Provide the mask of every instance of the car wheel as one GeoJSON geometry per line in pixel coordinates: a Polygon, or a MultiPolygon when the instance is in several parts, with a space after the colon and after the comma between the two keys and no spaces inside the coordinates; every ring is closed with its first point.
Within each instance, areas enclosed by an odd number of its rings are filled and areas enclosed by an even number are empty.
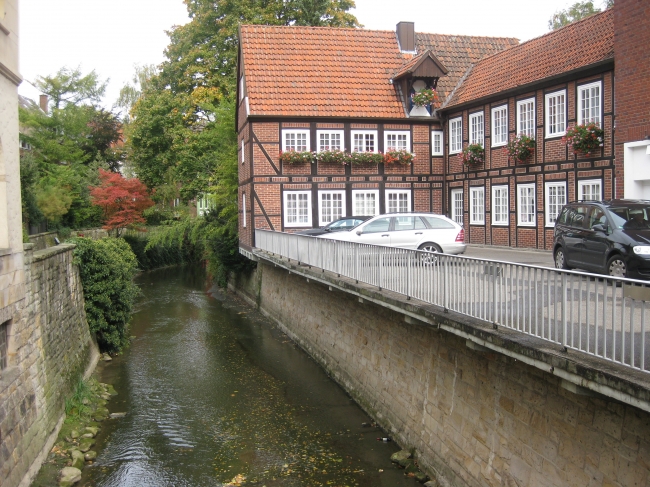
{"type": "Polygon", "coordinates": [[[432,254],[438,253],[442,253],[442,249],[436,244],[432,243],[424,243],[418,247],[418,250],[424,251],[420,255],[420,262],[424,264],[434,264],[438,262],[438,256],[432,254]]]}
{"type": "Polygon", "coordinates": [[[561,247],[556,250],[554,258],[555,266],[558,269],[563,269],[568,270],[572,268],[567,264],[567,263],[565,254],[563,249],[561,247]]]}
{"type": "Polygon", "coordinates": [[[615,277],[627,277],[627,268],[625,262],[620,255],[615,255],[608,260],[607,267],[607,272],[610,276],[615,277]]]}

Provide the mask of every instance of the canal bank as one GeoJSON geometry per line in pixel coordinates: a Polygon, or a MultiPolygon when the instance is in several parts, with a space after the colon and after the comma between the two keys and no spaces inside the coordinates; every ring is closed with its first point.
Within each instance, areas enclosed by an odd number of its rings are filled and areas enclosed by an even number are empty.
{"type": "Polygon", "coordinates": [[[358,403],[406,448],[413,448],[426,471],[449,485],[485,486],[518,485],[555,486],[592,485],[645,485],[650,477],[650,414],[641,407],[648,403],[647,373],[627,369],[620,371],[613,363],[599,363],[600,369],[591,367],[589,359],[551,344],[539,343],[533,339],[431,306],[406,300],[401,296],[261,252],[255,273],[237,276],[230,285],[274,321],[334,377],[358,403]],[[593,382],[619,393],[628,404],[585,388],[593,382]],[[585,387],[578,386],[562,377],[584,380],[585,387]]]}
{"type": "Polygon", "coordinates": [[[85,468],[80,486],[193,486],[233,485],[245,478],[246,485],[287,486],[312,486],[325,485],[370,487],[419,485],[389,460],[398,447],[394,442],[377,441],[386,435],[322,369],[271,322],[234,296],[206,286],[205,274],[198,269],[178,268],[150,272],[137,277],[143,293],[133,316],[131,332],[134,338],[129,349],[109,363],[101,364],[100,380],[113,385],[119,394],[108,405],[110,412],[126,412],[125,417],[105,422],[96,439],[100,453],[92,467],[85,468]]]}

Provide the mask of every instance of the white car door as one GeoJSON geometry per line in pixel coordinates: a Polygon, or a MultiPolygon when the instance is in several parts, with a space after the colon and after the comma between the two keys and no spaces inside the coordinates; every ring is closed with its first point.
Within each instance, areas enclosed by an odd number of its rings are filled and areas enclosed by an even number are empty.
{"type": "Polygon", "coordinates": [[[427,228],[419,216],[399,216],[394,218],[394,231],[391,232],[391,246],[396,247],[412,249],[415,249],[423,239],[423,232],[427,228]]]}
{"type": "Polygon", "coordinates": [[[355,242],[376,245],[382,245],[387,246],[391,244],[391,232],[389,232],[391,217],[383,217],[372,220],[365,224],[360,226],[356,230],[352,230],[354,237],[350,240],[355,242]],[[361,234],[357,234],[358,231],[361,234]]]}

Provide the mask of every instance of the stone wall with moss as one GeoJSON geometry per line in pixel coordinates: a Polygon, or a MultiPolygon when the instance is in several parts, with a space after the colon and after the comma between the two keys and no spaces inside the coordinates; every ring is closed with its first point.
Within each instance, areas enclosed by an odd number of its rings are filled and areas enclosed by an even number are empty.
{"type": "Polygon", "coordinates": [[[27,486],[51,447],[62,423],[66,397],[71,393],[79,378],[94,367],[98,357],[98,351],[87,325],[82,290],[78,270],[72,263],[74,246],[65,244],[34,252],[33,244],[26,244],[24,255],[25,298],[17,303],[8,330],[8,356],[7,367],[0,371],[0,477],[3,487],[27,486]]]}

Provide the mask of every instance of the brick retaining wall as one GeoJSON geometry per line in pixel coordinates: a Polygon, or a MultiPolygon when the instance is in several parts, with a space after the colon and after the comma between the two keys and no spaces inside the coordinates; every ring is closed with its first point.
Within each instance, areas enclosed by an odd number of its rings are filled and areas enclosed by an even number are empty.
{"type": "Polygon", "coordinates": [[[256,272],[248,276],[240,276],[232,285],[276,322],[332,375],[370,415],[389,431],[403,448],[415,447],[421,465],[445,485],[464,486],[646,486],[650,480],[650,413],[597,394],[583,395],[575,394],[562,387],[560,378],[502,354],[469,348],[463,338],[423,323],[408,324],[403,315],[346,293],[297,275],[259,261],[256,272]]]}
{"type": "MultiPolygon", "coordinates": [[[[0,477],[3,487],[28,486],[54,442],[63,419],[65,399],[71,392],[80,377],[93,369],[99,353],[89,331],[84,310],[83,295],[78,270],[72,263],[73,245],[61,245],[33,252],[33,244],[26,244],[24,254],[24,265],[26,297],[16,303],[9,329],[9,354],[8,367],[0,372],[0,477]]],[[[23,258],[19,253],[6,258],[23,258]]]]}

